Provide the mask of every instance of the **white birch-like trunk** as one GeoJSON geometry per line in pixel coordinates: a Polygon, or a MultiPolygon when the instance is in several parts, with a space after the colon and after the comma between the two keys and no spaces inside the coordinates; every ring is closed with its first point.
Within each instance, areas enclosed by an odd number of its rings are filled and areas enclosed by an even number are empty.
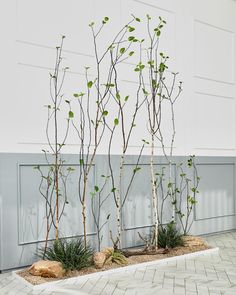
{"type": "Polygon", "coordinates": [[[154,229],[155,241],[155,247],[158,248],[158,203],[156,189],[156,180],[154,166],[154,134],[152,134],[151,149],[151,159],[150,163],[151,173],[152,194],[153,212],[154,229]]]}
{"type": "MultiPolygon", "coordinates": [[[[174,200],[172,195],[171,194],[170,198],[172,205],[172,221],[175,221],[175,204],[172,203],[176,200],[174,200]]],[[[172,183],[172,160],[169,160],[169,183],[172,183]]],[[[170,193],[174,192],[173,191],[173,187],[170,188],[170,193]]],[[[172,158],[172,155],[171,156],[172,158]]]]}
{"type": "Polygon", "coordinates": [[[116,198],[117,206],[116,210],[117,226],[117,236],[119,240],[119,248],[122,249],[122,223],[122,218],[121,213],[122,209],[121,200],[121,184],[123,175],[124,163],[124,154],[122,154],[120,164],[119,184],[119,188],[118,191],[116,198]]]}

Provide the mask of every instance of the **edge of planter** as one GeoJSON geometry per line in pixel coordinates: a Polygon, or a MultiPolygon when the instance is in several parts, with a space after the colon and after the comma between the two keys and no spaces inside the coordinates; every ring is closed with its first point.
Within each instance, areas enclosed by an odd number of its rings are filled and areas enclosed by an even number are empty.
{"type": "Polygon", "coordinates": [[[87,280],[91,278],[95,278],[101,276],[117,273],[121,273],[130,270],[143,267],[154,265],[159,265],[172,261],[180,260],[182,259],[196,257],[202,255],[206,255],[215,253],[219,251],[218,247],[209,249],[206,250],[198,251],[186,254],[166,258],[147,262],[142,262],[142,263],[125,266],[113,269],[102,271],[97,272],[81,276],[73,277],[67,279],[63,279],[50,282],[44,283],[37,285],[33,285],[17,274],[19,270],[12,271],[12,276],[17,279],[22,283],[23,283],[34,290],[42,290],[47,288],[48,289],[54,288],[56,286],[72,283],[76,281],[77,283],[81,282],[82,283],[87,280]]]}

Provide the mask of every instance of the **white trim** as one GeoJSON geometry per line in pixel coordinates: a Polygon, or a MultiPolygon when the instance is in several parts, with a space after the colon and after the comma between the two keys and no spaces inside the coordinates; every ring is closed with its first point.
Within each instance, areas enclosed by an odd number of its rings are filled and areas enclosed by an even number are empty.
{"type": "Polygon", "coordinates": [[[105,271],[102,271],[94,273],[76,277],[69,278],[67,279],[54,281],[52,282],[44,283],[37,285],[33,285],[17,274],[20,270],[14,271],[12,271],[12,275],[21,282],[22,282],[26,285],[32,287],[33,290],[43,290],[48,289],[52,290],[59,285],[61,286],[65,284],[69,285],[71,281],[72,285],[76,280],[77,285],[79,282],[83,283],[89,279],[96,278],[100,276],[102,276],[121,273],[139,268],[143,268],[148,266],[155,265],[157,266],[163,264],[173,261],[181,260],[187,258],[191,258],[203,255],[213,254],[219,251],[219,250],[218,246],[217,248],[213,248],[186,254],[172,257],[170,257],[163,259],[146,262],[127,266],[117,268],[105,271]]]}

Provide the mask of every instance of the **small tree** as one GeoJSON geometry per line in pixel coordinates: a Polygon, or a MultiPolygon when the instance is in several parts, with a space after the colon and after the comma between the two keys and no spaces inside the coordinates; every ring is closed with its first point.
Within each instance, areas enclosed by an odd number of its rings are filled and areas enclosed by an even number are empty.
{"type": "MultiPolygon", "coordinates": [[[[172,162],[171,158],[173,154],[173,147],[175,136],[175,128],[174,105],[182,90],[181,81],[179,85],[177,94],[174,92],[177,73],[172,73],[172,81],[169,88],[166,83],[166,71],[168,68],[167,64],[169,57],[159,50],[159,43],[162,29],[166,22],[159,16],[159,23],[153,28],[151,28],[151,17],[147,15],[148,47],[146,48],[147,56],[147,62],[141,61],[137,66],[136,71],[141,72],[142,85],[142,89],[145,97],[146,107],[148,115],[148,131],[150,135],[151,154],[150,161],[152,200],[152,206],[154,227],[152,239],[156,248],[158,247],[158,228],[161,222],[159,214],[159,209],[163,210],[163,203],[169,196],[173,197],[172,186],[172,162]],[[168,191],[167,195],[163,197],[163,202],[159,207],[158,189],[162,182],[161,175],[159,185],[158,183],[157,174],[155,167],[155,156],[156,158],[155,149],[156,141],[161,144],[164,155],[168,161],[169,169],[169,178],[168,191]],[[172,127],[173,131],[172,135],[170,151],[170,157],[168,157],[165,151],[164,139],[162,131],[163,107],[163,103],[167,101],[169,103],[172,120],[172,127]],[[145,68],[147,68],[147,72],[145,74],[145,68]]],[[[160,212],[162,220],[162,211],[161,214],[160,212]]]]}
{"type": "Polygon", "coordinates": [[[142,87],[141,73],[139,76],[138,82],[135,90],[132,94],[128,93],[123,93],[121,89],[119,65],[123,62],[129,59],[134,55],[138,53],[138,58],[141,59],[141,45],[144,40],[139,40],[133,35],[135,30],[135,23],[139,23],[142,21],[133,15],[133,19],[124,26],[117,36],[119,36],[116,41],[111,43],[110,50],[110,63],[114,71],[114,75],[112,83],[113,86],[110,90],[110,94],[115,103],[114,108],[116,111],[116,116],[113,122],[106,122],[106,125],[110,132],[108,152],[108,160],[112,186],[112,192],[116,209],[116,216],[117,234],[114,239],[112,232],[110,232],[111,239],[113,243],[114,248],[123,248],[122,233],[122,211],[129,195],[131,186],[135,178],[136,173],[142,168],[139,165],[144,146],[149,143],[143,139],[134,168],[131,175],[127,181],[127,187],[122,189],[122,185],[124,178],[124,172],[126,161],[126,156],[132,135],[135,131],[137,116],[141,109],[144,103],[144,100],[142,92],[142,87]],[[112,146],[117,138],[116,136],[117,132],[121,137],[121,142],[120,146],[121,150],[119,160],[119,173],[115,172],[113,167],[111,153],[112,155],[112,146]],[[128,107],[127,103],[132,100],[133,105],[128,107]]]}
{"type": "Polygon", "coordinates": [[[197,202],[197,194],[199,193],[198,189],[200,180],[195,162],[195,156],[193,155],[188,159],[187,164],[188,169],[187,174],[183,167],[182,162],[178,167],[180,182],[178,187],[176,187],[176,198],[173,203],[175,207],[175,212],[177,215],[184,235],[188,234],[192,226],[193,222],[193,210],[197,202]]]}
{"type": "Polygon", "coordinates": [[[66,185],[69,174],[74,170],[69,166],[65,172],[64,160],[62,158],[61,153],[64,146],[65,146],[69,130],[70,117],[66,119],[66,124],[64,134],[61,134],[61,130],[59,130],[59,116],[63,102],[63,98],[62,89],[68,67],[62,68],[62,54],[63,44],[65,36],[62,36],[60,46],[56,47],[56,59],[53,73],[50,73],[50,91],[51,103],[45,106],[48,111],[47,115],[46,134],[49,150],[43,150],[46,162],[47,172],[40,164],[35,168],[39,171],[41,178],[39,189],[41,195],[45,200],[46,229],[45,250],[47,247],[49,236],[52,226],[55,231],[55,239],[58,240],[59,236],[59,224],[66,205],[68,203],[68,199],[66,189],[66,185]]]}
{"type": "MultiPolygon", "coordinates": [[[[121,211],[129,192],[131,184],[129,185],[123,199],[121,201],[120,190],[125,161],[125,156],[135,124],[136,116],[144,101],[140,102],[141,80],[137,91],[135,105],[133,110],[131,123],[127,126],[127,122],[125,112],[125,107],[130,95],[122,95],[119,83],[119,73],[118,66],[133,55],[135,53],[131,49],[132,45],[139,41],[132,36],[126,36],[136,29],[131,24],[136,21],[141,21],[137,18],[134,18],[124,26],[120,30],[101,54],[98,45],[98,40],[103,29],[109,20],[106,16],[102,21],[101,26],[96,29],[93,21],[90,25],[92,33],[94,48],[96,68],[96,77],[92,80],[89,79],[89,68],[87,68],[85,73],[87,88],[85,92],[74,93],[74,96],[77,100],[79,108],[78,117],[73,109],[71,100],[69,103],[70,108],[69,114],[79,139],[80,153],[79,197],[82,206],[83,228],[85,246],[87,242],[86,209],[86,204],[88,193],[88,180],[93,167],[98,149],[104,137],[106,129],[109,131],[108,156],[109,167],[112,186],[112,191],[116,208],[117,216],[118,240],[121,245],[121,211]],[[122,151],[118,181],[116,179],[111,162],[111,149],[115,133],[115,131],[120,128],[122,136],[122,151]],[[116,109],[116,116],[111,119],[110,112],[111,107],[116,109]],[[96,97],[95,104],[91,97],[96,97]],[[91,110],[95,110],[93,115],[91,110]],[[106,74],[104,78],[104,71],[106,74]]],[[[138,165],[141,154],[139,155],[137,164],[131,177],[131,182],[133,181],[134,175],[140,168],[138,165]]],[[[140,151],[142,153],[145,142],[144,141],[140,151]]]]}
{"type": "MultiPolygon", "coordinates": [[[[96,30],[93,22],[89,25],[91,29],[92,33],[95,57],[96,69],[96,77],[92,80],[89,79],[89,68],[86,68],[85,74],[87,87],[86,92],[75,93],[74,96],[77,100],[79,108],[78,117],[79,119],[77,123],[70,104],[70,110],[69,112],[72,119],[72,123],[77,133],[79,140],[80,149],[79,153],[80,157],[79,193],[79,197],[82,207],[83,231],[85,246],[87,243],[87,214],[86,205],[88,193],[88,180],[92,170],[97,152],[98,149],[103,139],[105,133],[105,129],[107,125],[106,119],[109,114],[108,106],[112,95],[111,89],[115,86],[113,82],[116,64],[120,62],[120,60],[115,60],[106,67],[107,58],[109,59],[114,45],[118,42],[119,44],[120,36],[122,35],[124,28],[121,29],[112,41],[102,53],[99,53],[98,40],[103,29],[109,20],[108,16],[103,18],[101,26],[96,30]],[[106,69],[106,78],[102,77],[103,69],[106,69]],[[95,97],[95,100],[91,100],[91,97],[95,97]],[[92,112],[94,109],[94,115],[92,112]]],[[[117,119],[114,119],[115,125],[117,125],[117,119]]]]}

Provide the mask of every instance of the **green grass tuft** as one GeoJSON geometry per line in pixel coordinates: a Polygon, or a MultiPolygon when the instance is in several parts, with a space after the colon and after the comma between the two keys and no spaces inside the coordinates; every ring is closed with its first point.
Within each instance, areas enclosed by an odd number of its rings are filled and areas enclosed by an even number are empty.
{"type": "Polygon", "coordinates": [[[40,250],[40,257],[48,260],[61,262],[64,269],[67,270],[79,270],[88,266],[92,265],[92,259],[93,251],[90,246],[85,247],[83,241],[80,239],[67,240],[63,239],[60,239],[53,242],[52,245],[47,248],[43,256],[44,249],[40,250]]]}
{"type": "Polygon", "coordinates": [[[183,246],[184,242],[183,244],[182,236],[176,228],[176,227],[174,222],[170,222],[170,223],[166,225],[167,226],[160,229],[159,228],[158,237],[158,243],[159,247],[164,248],[174,248],[179,246],[183,246]]]}

